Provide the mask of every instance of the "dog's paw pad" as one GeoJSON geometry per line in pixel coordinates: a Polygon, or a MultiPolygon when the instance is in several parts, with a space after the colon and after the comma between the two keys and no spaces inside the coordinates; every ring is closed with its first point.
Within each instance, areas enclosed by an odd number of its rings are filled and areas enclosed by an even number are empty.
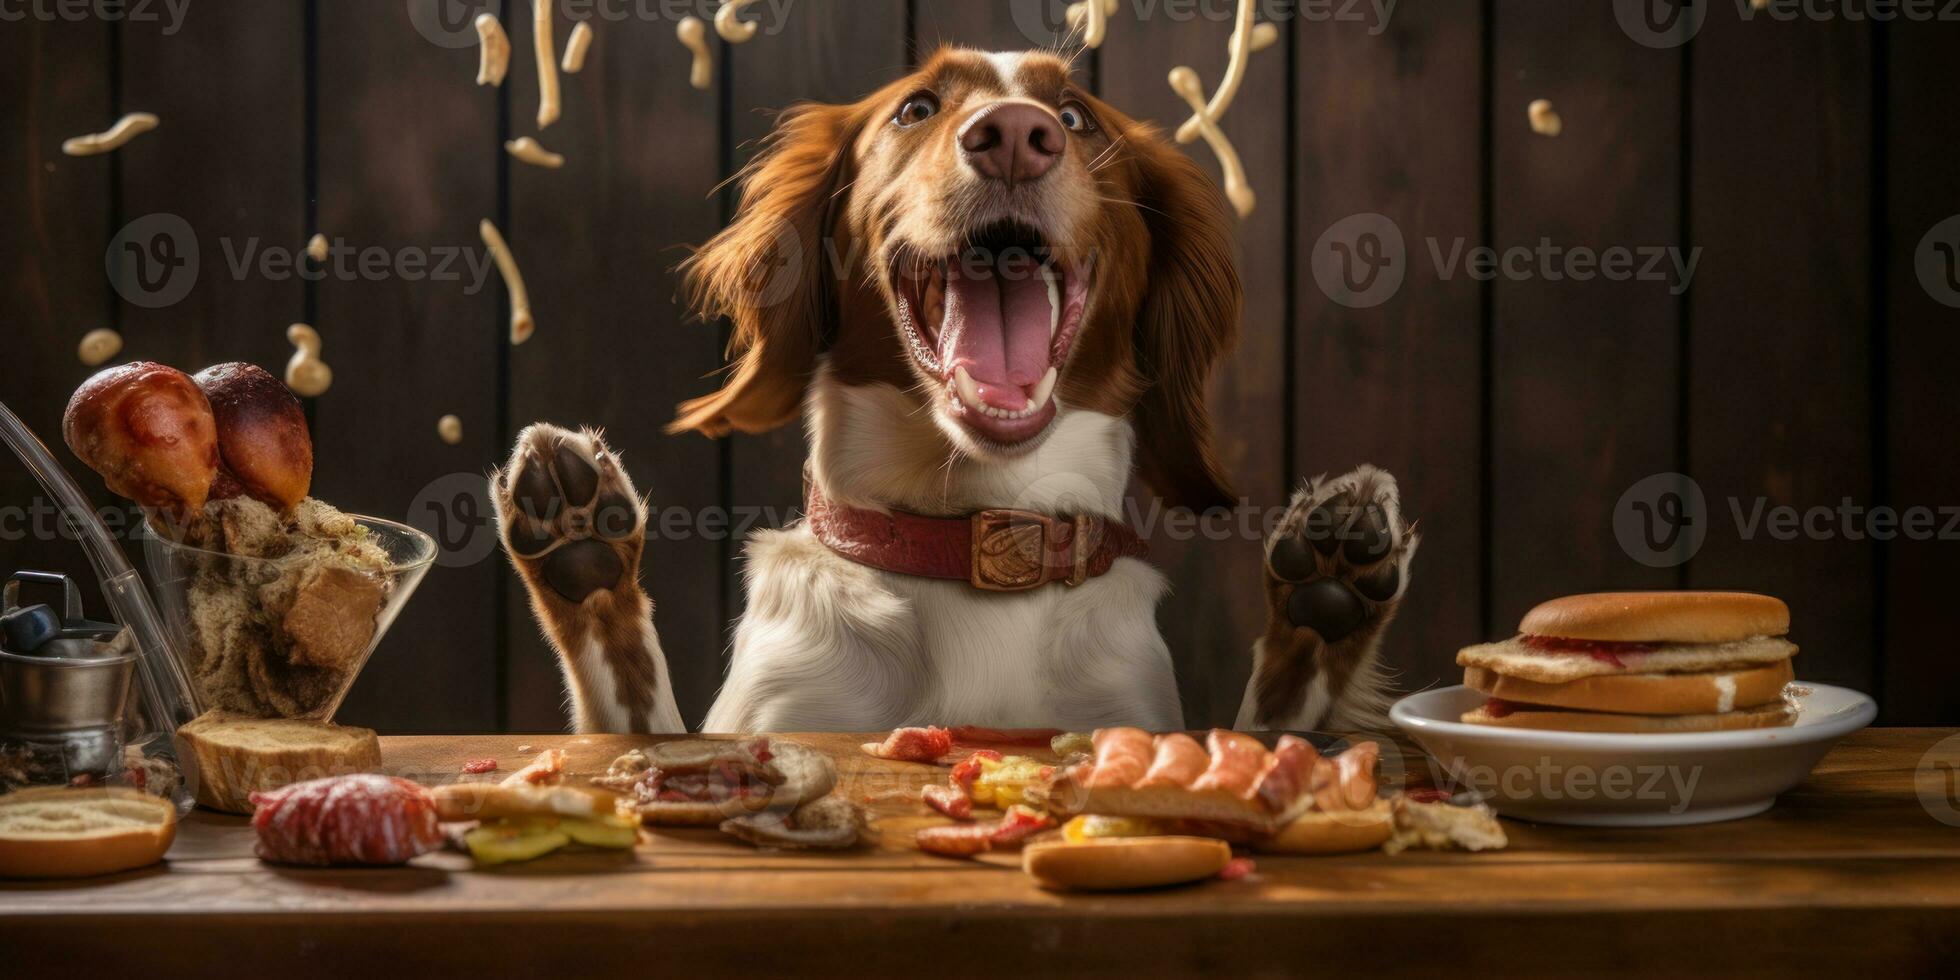
{"type": "Polygon", "coordinates": [[[506,469],[491,478],[503,543],[520,567],[563,599],[577,604],[598,591],[623,589],[634,581],[643,543],[644,509],[625,473],[598,433],[588,430],[575,433],[549,425],[533,425],[521,433],[506,469]]]}
{"type": "Polygon", "coordinates": [[[1317,580],[1295,588],[1287,601],[1288,621],[1295,627],[1312,629],[1326,642],[1334,644],[1349,635],[1362,624],[1368,613],[1352,588],[1340,581],[1330,578],[1317,580]]]}

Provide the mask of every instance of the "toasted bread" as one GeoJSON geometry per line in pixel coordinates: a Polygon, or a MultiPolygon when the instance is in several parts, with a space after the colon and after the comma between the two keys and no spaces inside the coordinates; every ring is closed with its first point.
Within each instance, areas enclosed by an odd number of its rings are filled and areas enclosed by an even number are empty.
{"type": "Polygon", "coordinates": [[[1796,721],[1796,711],[1780,700],[1773,703],[1731,712],[1684,715],[1644,715],[1532,708],[1528,706],[1500,715],[1491,713],[1487,707],[1481,707],[1460,716],[1464,723],[1510,728],[1603,733],[1670,733],[1723,731],[1788,726],[1796,721]]]}
{"type": "Polygon", "coordinates": [[[1652,651],[1619,653],[1611,658],[1597,657],[1581,652],[1548,651],[1529,648],[1518,638],[1467,647],[1458,652],[1458,666],[1482,668],[1503,675],[1546,684],[1560,684],[1588,677],[1632,674],[1733,671],[1786,661],[1799,652],[1796,645],[1780,637],[1761,636],[1711,644],[1663,645],[1652,651]]]}
{"type": "Polygon", "coordinates": [[[373,771],[382,763],[375,731],[308,721],[233,717],[212,711],[178,728],[174,741],[199,805],[223,812],[250,815],[255,809],[249,799],[252,792],[267,792],[313,779],[373,771]]]}
{"type": "Polygon", "coordinates": [[[1527,612],[1518,630],[1525,635],[1616,642],[1698,644],[1718,644],[1762,636],[1782,636],[1790,630],[1788,605],[1772,597],[1745,592],[1661,591],[1582,594],[1549,600],[1527,612]]]}
{"type": "Polygon", "coordinates": [[[76,878],[102,875],[144,867],[161,861],[174,840],[177,824],[175,807],[171,802],[128,788],[71,789],[63,786],[22,790],[0,798],[0,878],[76,878]]]}
{"type": "Polygon", "coordinates": [[[1048,887],[1088,890],[1122,890],[1157,887],[1203,880],[1218,874],[1232,860],[1231,846],[1223,841],[1205,837],[1161,836],[1153,837],[1099,838],[1082,841],[1031,844],[1023,850],[1023,870],[1048,887]]]}

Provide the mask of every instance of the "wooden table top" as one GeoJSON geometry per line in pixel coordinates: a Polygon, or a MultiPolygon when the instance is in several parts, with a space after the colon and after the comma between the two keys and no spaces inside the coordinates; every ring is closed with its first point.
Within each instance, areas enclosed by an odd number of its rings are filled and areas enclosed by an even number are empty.
{"type": "MultiPolygon", "coordinates": [[[[1556,975],[1632,963],[1676,973],[1756,973],[1778,966],[1874,974],[1923,973],[1960,959],[1960,829],[1937,821],[1916,795],[1914,774],[1929,750],[1956,730],[1869,730],[1846,740],[1768,814],[1700,827],[1646,830],[1543,827],[1507,821],[1512,847],[1492,854],[1408,852],[1313,858],[1259,857],[1251,878],[1139,894],[1065,895],[1037,888],[1010,854],[975,862],[941,859],[909,848],[909,830],[930,821],[909,797],[945,769],[871,759],[855,749],[864,736],[793,736],[838,758],[841,790],[869,803],[882,834],[874,846],[846,854],[763,852],[709,830],[649,830],[636,853],[573,852],[479,873],[458,853],[431,854],[402,869],[294,869],[257,862],[247,820],[199,811],[185,820],[166,867],[86,882],[0,884],[0,942],[11,977],[43,973],[79,976],[139,963],[147,976],[354,976],[411,962],[443,966],[446,977],[470,972],[560,975],[570,969],[663,971],[671,961],[693,972],[835,976],[1072,974],[1288,974],[1316,965],[1499,966],[1509,975],[1556,975]]],[[[464,760],[494,755],[509,771],[546,746],[565,749],[575,776],[596,772],[644,736],[495,736],[384,738],[385,769],[430,783],[455,779],[464,760]]]]}

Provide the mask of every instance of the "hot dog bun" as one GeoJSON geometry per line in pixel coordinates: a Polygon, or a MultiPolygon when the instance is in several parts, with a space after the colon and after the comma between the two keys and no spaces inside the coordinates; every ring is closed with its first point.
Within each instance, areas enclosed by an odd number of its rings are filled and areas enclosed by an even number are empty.
{"type": "Polygon", "coordinates": [[[1547,601],[1527,612],[1518,629],[1524,635],[1615,642],[1701,644],[1717,644],[1763,636],[1781,636],[1789,632],[1789,608],[1781,600],[1759,594],[1739,592],[1675,591],[1602,593],[1569,596],[1547,601]]]}
{"type": "Polygon", "coordinates": [[[161,861],[174,840],[177,824],[175,807],[168,801],[128,788],[71,789],[63,786],[26,789],[0,798],[0,878],[76,878],[102,875],[144,867],[161,861]]]}
{"type": "Polygon", "coordinates": [[[1254,849],[1261,852],[1305,855],[1350,853],[1376,849],[1388,840],[1393,830],[1393,813],[1387,801],[1378,799],[1373,806],[1361,811],[1311,811],[1295,819],[1270,836],[1253,842],[1254,849]]]}
{"type": "Polygon", "coordinates": [[[1048,887],[1085,890],[1124,890],[1166,886],[1203,880],[1218,874],[1232,859],[1230,844],[1211,838],[1178,836],[1102,838],[1083,841],[1030,844],[1023,851],[1023,870],[1048,887]]]}

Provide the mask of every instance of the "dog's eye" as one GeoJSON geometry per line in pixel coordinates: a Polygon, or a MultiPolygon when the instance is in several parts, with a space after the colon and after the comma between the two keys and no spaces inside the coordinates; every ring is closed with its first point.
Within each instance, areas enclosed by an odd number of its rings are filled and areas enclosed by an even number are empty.
{"type": "Polygon", "coordinates": [[[894,123],[901,127],[910,127],[928,119],[940,112],[940,104],[936,96],[928,92],[921,92],[909,98],[900,108],[894,118],[894,123]]]}
{"type": "Polygon", "coordinates": [[[1094,132],[1097,128],[1093,117],[1082,103],[1070,101],[1061,107],[1059,115],[1062,122],[1071,132],[1094,132]]]}

